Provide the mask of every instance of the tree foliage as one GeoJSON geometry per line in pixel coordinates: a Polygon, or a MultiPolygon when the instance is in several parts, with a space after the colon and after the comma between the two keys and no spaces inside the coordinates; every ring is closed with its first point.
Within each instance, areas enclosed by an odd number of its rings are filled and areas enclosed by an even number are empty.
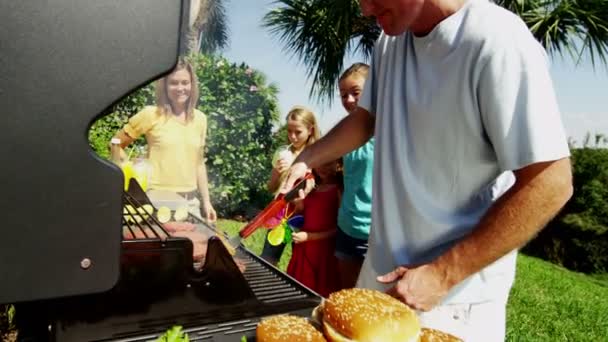
{"type": "MultiPolygon", "coordinates": [[[[284,49],[299,59],[306,66],[308,76],[312,80],[310,95],[331,102],[336,86],[336,80],[343,67],[344,57],[353,52],[361,52],[366,60],[370,56],[374,42],[381,32],[373,19],[363,17],[360,11],[358,0],[277,0],[275,8],[265,15],[264,24],[283,44],[284,49]]],[[[589,53],[594,66],[598,58],[605,66],[608,53],[608,0],[496,0],[495,2],[520,16],[540,43],[552,54],[562,54],[566,52],[578,62],[584,53],[589,53]]]]}
{"type": "Polygon", "coordinates": [[[190,52],[200,52],[206,54],[211,54],[220,51],[228,46],[229,42],[229,35],[228,18],[226,8],[226,0],[200,0],[200,9],[192,26],[190,34],[191,35],[190,48],[190,52]]]}
{"type": "Polygon", "coordinates": [[[348,54],[354,52],[360,52],[367,56],[371,55],[373,44],[380,33],[380,29],[375,23],[374,19],[366,18],[361,15],[358,0],[337,0],[333,1],[313,0],[280,0],[275,3],[279,6],[266,14],[262,24],[283,43],[285,51],[298,57],[307,68],[307,76],[313,80],[310,96],[331,101],[335,90],[335,82],[343,68],[344,57],[348,54]]]}

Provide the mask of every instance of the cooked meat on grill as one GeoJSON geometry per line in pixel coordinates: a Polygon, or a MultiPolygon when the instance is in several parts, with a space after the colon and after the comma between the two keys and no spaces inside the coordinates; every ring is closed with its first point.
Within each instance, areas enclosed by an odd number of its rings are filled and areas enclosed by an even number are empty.
{"type": "Polygon", "coordinates": [[[155,237],[154,233],[148,228],[145,229],[145,233],[140,229],[137,228],[130,230],[124,227],[123,232],[123,238],[128,240],[133,239],[142,239],[155,237]]]}
{"type": "Polygon", "coordinates": [[[204,260],[207,250],[208,236],[198,231],[177,231],[175,232],[170,232],[170,235],[176,237],[183,237],[187,238],[191,240],[193,245],[193,261],[200,261],[204,260]]]}
{"type": "Polygon", "coordinates": [[[195,225],[189,222],[181,222],[171,221],[169,222],[163,223],[163,227],[169,232],[177,232],[186,231],[191,232],[195,230],[195,225]]]}
{"type": "MultiPolygon", "coordinates": [[[[192,223],[184,222],[169,222],[164,224],[165,228],[172,237],[181,237],[190,239],[193,245],[193,262],[202,262],[205,260],[209,237],[205,234],[195,229],[195,227],[192,223]],[[168,229],[167,224],[176,230],[172,231],[168,229]]],[[[132,231],[127,228],[123,228],[123,238],[127,240],[136,239],[154,238],[156,236],[150,228],[144,228],[143,231],[138,228],[133,228],[132,231]]],[[[238,258],[233,258],[239,270],[244,273],[246,269],[245,261],[238,258]]]]}
{"type": "Polygon", "coordinates": [[[233,258],[238,268],[241,272],[241,273],[245,273],[246,269],[245,261],[241,259],[234,257],[233,258]]]}

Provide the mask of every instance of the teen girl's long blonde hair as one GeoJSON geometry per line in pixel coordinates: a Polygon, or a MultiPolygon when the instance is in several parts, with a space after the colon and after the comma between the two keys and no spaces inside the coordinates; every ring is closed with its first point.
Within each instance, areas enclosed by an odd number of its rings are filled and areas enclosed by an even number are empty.
{"type": "MultiPolygon", "coordinates": [[[[180,59],[176,67],[172,72],[173,73],[183,69],[187,70],[190,75],[191,85],[191,90],[189,99],[186,108],[186,121],[191,121],[194,115],[194,112],[199,96],[198,80],[193,67],[190,63],[184,60],[180,59]]],[[[167,116],[174,115],[167,91],[167,80],[169,76],[169,74],[157,81],[155,89],[156,102],[159,112],[159,114],[167,116]]]]}

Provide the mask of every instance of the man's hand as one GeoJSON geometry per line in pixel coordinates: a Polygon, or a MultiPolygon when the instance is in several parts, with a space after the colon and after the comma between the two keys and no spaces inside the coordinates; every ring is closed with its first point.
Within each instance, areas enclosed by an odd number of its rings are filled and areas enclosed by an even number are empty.
{"type": "Polygon", "coordinates": [[[442,272],[431,263],[411,268],[400,266],[390,273],[377,277],[377,281],[386,284],[397,282],[393,287],[388,290],[387,294],[391,295],[416,310],[428,311],[440,303],[448,292],[450,288],[445,279],[442,272]]]}
{"type": "MultiPolygon", "coordinates": [[[[288,174],[280,190],[280,193],[286,193],[293,188],[294,185],[297,180],[305,177],[309,169],[307,165],[303,162],[295,162],[291,167],[288,172],[288,174]]],[[[309,185],[307,182],[307,187],[309,185]]]]}

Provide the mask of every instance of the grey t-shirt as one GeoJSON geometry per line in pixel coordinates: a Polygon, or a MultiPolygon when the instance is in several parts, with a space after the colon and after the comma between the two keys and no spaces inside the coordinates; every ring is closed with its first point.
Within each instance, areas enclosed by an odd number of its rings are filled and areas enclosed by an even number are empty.
{"type": "MultiPolygon", "coordinates": [[[[359,281],[359,286],[382,289],[375,279],[376,275],[387,273],[399,265],[413,265],[430,262],[473,229],[487,210],[514,182],[513,171],[533,163],[560,159],[570,154],[548,69],[546,53],[519,18],[510,12],[485,0],[471,0],[460,10],[443,21],[424,37],[417,37],[408,32],[396,37],[382,35],[376,44],[369,76],[359,105],[376,116],[376,146],[374,163],[372,225],[369,250],[359,281]]],[[[448,295],[444,303],[468,303],[486,301],[508,295],[515,272],[515,251],[458,285],[448,295]]]]}

